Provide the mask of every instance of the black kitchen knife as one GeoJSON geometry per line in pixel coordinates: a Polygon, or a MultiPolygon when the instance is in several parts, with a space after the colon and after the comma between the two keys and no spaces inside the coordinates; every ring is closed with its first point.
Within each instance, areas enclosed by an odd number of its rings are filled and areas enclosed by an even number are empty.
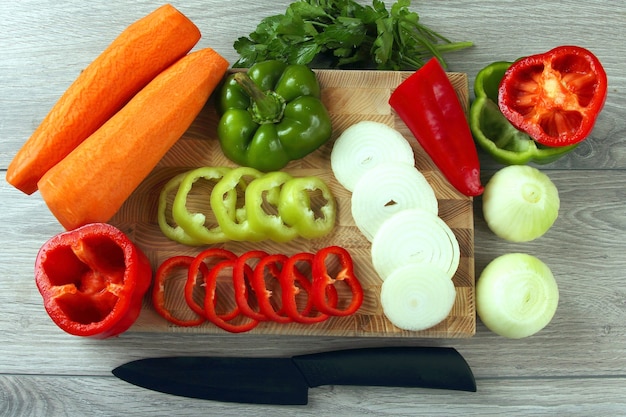
{"type": "Polygon", "coordinates": [[[144,388],[180,396],[229,402],[265,404],[302,405],[308,403],[308,388],[327,385],[380,386],[433,388],[476,392],[476,386],[473,374],[465,359],[454,348],[434,347],[382,347],[341,350],[282,358],[205,357],[201,356],[149,358],[129,362],[114,369],[113,374],[123,380],[144,388]]]}

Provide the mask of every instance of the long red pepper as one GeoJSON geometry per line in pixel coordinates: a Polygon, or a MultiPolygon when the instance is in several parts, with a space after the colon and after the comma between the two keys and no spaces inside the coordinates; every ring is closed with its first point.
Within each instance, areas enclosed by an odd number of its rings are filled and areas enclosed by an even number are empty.
{"type": "Polygon", "coordinates": [[[468,196],[478,196],[484,191],[480,178],[480,166],[477,151],[466,116],[453,86],[444,70],[436,58],[432,58],[422,67],[400,84],[391,95],[389,103],[411,131],[420,144],[450,183],[461,193],[468,196]]]}

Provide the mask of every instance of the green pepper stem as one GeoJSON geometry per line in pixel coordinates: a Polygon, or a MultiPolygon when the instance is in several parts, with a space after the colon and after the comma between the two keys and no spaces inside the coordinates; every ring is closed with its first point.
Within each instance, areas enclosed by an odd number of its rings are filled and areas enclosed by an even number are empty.
{"type": "Polygon", "coordinates": [[[239,72],[234,75],[235,80],[249,96],[252,104],[250,110],[255,122],[260,124],[275,123],[281,120],[285,106],[285,100],[272,90],[264,91],[244,72],[239,72]]]}

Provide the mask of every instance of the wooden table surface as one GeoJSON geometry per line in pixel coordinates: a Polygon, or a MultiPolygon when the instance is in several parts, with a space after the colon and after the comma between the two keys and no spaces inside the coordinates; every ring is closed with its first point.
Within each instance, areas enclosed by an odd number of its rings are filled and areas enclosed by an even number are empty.
{"type": "MultiPolygon", "coordinates": [[[[88,340],[66,335],[49,320],[33,280],[33,263],[39,247],[61,229],[37,193],[28,197],[1,180],[0,184],[0,416],[240,415],[510,415],[609,416],[626,415],[626,240],[626,63],[626,6],[621,2],[564,0],[559,2],[502,0],[414,1],[411,7],[420,13],[422,22],[452,39],[475,41],[474,48],[448,55],[449,70],[468,73],[471,86],[477,72],[491,62],[541,52],[563,43],[589,47],[601,60],[609,76],[609,96],[591,137],[573,153],[543,169],[560,189],[561,213],[553,228],[538,241],[514,245],[498,239],[485,227],[480,198],[475,200],[475,265],[477,277],[489,261],[501,254],[518,251],[537,255],[552,268],[560,288],[560,303],[553,321],[542,332],[523,340],[508,340],[491,333],[478,321],[476,336],[466,339],[347,338],[244,335],[159,334],[130,332],[109,340],[88,340]],[[309,405],[300,407],[243,405],[180,398],[137,388],[112,377],[111,369],[127,361],[152,356],[189,355],[285,356],[343,348],[393,345],[412,346],[454,346],[464,355],[477,377],[478,393],[402,388],[326,386],[309,390],[309,405]]],[[[0,168],[3,178],[10,160],[77,74],[126,26],[162,4],[152,1],[109,0],[100,2],[27,0],[1,3],[0,12],[0,168]]],[[[234,63],[233,40],[251,32],[262,17],[283,12],[290,1],[251,1],[183,0],[172,3],[195,22],[204,35],[198,47],[211,46],[234,63]]],[[[481,155],[483,177],[486,181],[500,166],[481,155]]]]}

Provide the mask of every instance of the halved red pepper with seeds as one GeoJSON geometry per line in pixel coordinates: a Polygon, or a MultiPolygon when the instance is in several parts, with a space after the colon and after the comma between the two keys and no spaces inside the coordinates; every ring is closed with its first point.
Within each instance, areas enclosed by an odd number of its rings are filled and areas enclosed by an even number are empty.
{"type": "Polygon", "coordinates": [[[342,247],[336,246],[330,246],[322,249],[317,252],[313,261],[312,271],[314,279],[313,284],[313,294],[315,306],[323,313],[336,316],[347,316],[353,314],[359,309],[362,304],[364,296],[363,290],[361,285],[354,273],[353,261],[348,251],[342,247]],[[350,289],[352,297],[348,305],[344,307],[333,305],[332,300],[328,295],[328,287],[336,285],[338,281],[346,284],[350,289]],[[339,263],[338,267],[331,266],[334,257],[339,263]]]}
{"type": "Polygon", "coordinates": [[[588,50],[582,47],[565,45],[553,49],[545,53],[525,57],[513,63],[505,73],[500,84],[498,96],[498,103],[501,113],[518,129],[525,132],[537,142],[547,146],[556,147],[572,145],[580,142],[589,136],[604,105],[607,94],[607,76],[598,58],[588,50]]]}
{"type": "Polygon", "coordinates": [[[63,330],[72,335],[96,338],[105,338],[117,335],[127,330],[136,320],[141,310],[143,297],[149,288],[152,278],[152,271],[148,258],[122,231],[111,225],[103,223],[92,223],[76,229],[58,234],[47,241],[41,248],[37,256],[35,266],[35,279],[37,287],[43,298],[45,309],[53,321],[63,330]]]}

